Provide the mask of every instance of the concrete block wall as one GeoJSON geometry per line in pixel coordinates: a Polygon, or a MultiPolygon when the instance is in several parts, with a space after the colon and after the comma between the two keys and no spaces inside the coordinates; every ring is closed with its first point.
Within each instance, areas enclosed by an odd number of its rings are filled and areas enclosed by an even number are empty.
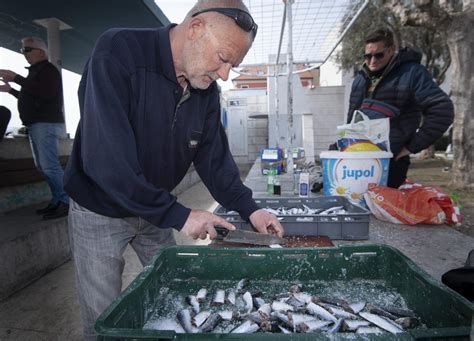
{"type": "Polygon", "coordinates": [[[328,149],[329,144],[336,142],[337,136],[336,127],[344,123],[345,112],[344,111],[344,86],[332,86],[328,87],[319,87],[309,90],[305,90],[305,99],[308,103],[310,105],[313,118],[314,142],[314,152],[316,157],[318,157],[320,152],[328,149]]]}
{"type": "Polygon", "coordinates": [[[247,163],[253,163],[260,155],[261,149],[268,147],[268,118],[256,119],[249,118],[247,122],[248,132],[248,154],[247,163]]]}

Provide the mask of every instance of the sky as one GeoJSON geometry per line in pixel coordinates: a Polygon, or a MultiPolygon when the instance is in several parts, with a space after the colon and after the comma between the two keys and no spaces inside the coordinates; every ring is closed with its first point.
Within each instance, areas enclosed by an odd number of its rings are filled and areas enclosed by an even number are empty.
{"type": "MultiPolygon", "coordinates": [[[[65,101],[66,127],[67,132],[73,137],[80,117],[77,96],[77,90],[80,79],[80,75],[74,73],[63,69],[62,72],[64,97],[65,101]]],[[[171,22],[178,23],[182,21],[186,14],[191,8],[195,2],[194,0],[155,0],[156,3],[171,22]]],[[[0,69],[9,69],[21,75],[26,76],[28,71],[24,68],[28,65],[23,55],[0,47],[0,69]]],[[[341,78],[336,66],[331,63],[326,63],[321,69],[321,73],[320,82],[322,86],[341,85],[341,78]]],[[[12,118],[9,125],[8,130],[12,130],[22,126],[17,110],[17,100],[13,96],[4,93],[0,93],[0,104],[9,108],[12,112],[12,118]]],[[[231,79],[239,75],[231,70],[228,82],[217,81],[224,91],[230,89],[232,85],[231,79]]],[[[19,88],[15,83],[13,87],[19,88]]]]}

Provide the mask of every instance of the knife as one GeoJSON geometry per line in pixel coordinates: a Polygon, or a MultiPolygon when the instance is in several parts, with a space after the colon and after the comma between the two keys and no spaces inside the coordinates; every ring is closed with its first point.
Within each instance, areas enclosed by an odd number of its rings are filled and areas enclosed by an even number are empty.
{"type": "Polygon", "coordinates": [[[282,238],[275,235],[269,235],[238,229],[231,231],[222,226],[218,225],[214,227],[216,228],[217,235],[216,239],[231,243],[240,243],[256,245],[262,245],[285,244],[286,240],[282,238]]]}

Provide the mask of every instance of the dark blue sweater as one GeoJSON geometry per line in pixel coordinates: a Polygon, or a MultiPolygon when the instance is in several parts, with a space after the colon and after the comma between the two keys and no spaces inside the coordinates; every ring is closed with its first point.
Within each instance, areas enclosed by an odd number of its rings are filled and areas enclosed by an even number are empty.
{"type": "Polygon", "coordinates": [[[177,202],[175,197],[170,193],[183,178],[192,163],[203,181],[215,199],[226,208],[238,211],[244,219],[259,208],[253,200],[251,190],[243,185],[229,149],[225,133],[220,122],[220,109],[218,88],[214,82],[207,90],[190,90],[191,96],[178,106],[184,91],[177,81],[171,51],[168,27],[155,29],[113,29],[106,32],[99,38],[84,71],[79,88],[79,98],[81,117],[75,138],[73,150],[65,174],[65,188],[70,197],[86,208],[100,214],[111,217],[123,217],[138,216],[161,228],[182,228],[191,210],[177,202]]]}
{"type": "MultiPolygon", "coordinates": [[[[371,98],[387,103],[396,107],[400,110],[400,115],[390,119],[390,142],[392,152],[396,155],[404,147],[414,154],[432,145],[449,127],[453,121],[454,111],[452,102],[446,94],[436,84],[424,66],[420,64],[421,54],[408,48],[404,48],[399,50],[385,70],[380,81],[372,94],[371,98]],[[423,124],[420,126],[422,116],[424,117],[423,124]]],[[[363,68],[354,80],[350,96],[348,122],[351,121],[354,110],[359,109],[363,100],[367,97],[367,92],[370,82],[368,68],[363,68]]]]}

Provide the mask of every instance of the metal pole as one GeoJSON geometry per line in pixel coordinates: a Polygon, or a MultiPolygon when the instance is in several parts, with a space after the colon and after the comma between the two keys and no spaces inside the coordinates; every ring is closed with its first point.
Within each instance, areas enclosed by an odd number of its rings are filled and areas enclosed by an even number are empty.
{"type": "Polygon", "coordinates": [[[285,0],[286,12],[287,19],[288,23],[288,36],[287,59],[287,73],[288,77],[287,92],[287,111],[288,119],[287,142],[287,174],[293,174],[292,144],[293,140],[293,84],[292,80],[293,74],[292,75],[293,64],[292,41],[292,5],[295,0],[285,0]]]}

